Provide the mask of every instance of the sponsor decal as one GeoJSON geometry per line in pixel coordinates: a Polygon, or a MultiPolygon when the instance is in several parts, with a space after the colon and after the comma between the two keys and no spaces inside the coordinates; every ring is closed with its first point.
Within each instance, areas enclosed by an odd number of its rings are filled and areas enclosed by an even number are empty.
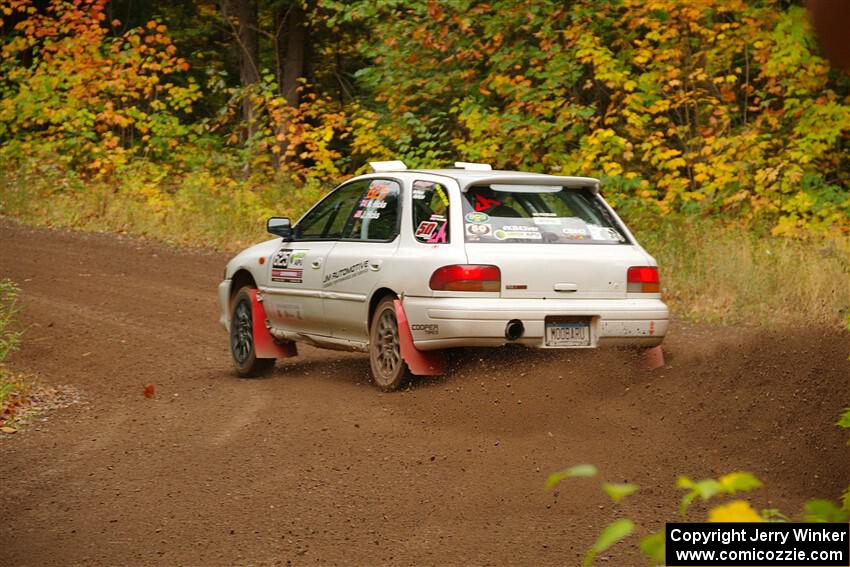
{"type": "Polygon", "coordinates": [[[384,200],[378,200],[362,199],[359,204],[360,208],[382,209],[387,207],[387,202],[384,200]]]}
{"type": "Polygon", "coordinates": [[[541,217],[535,216],[532,220],[535,225],[560,225],[562,221],[558,218],[546,217],[541,217]]]}
{"type": "Polygon", "coordinates": [[[301,320],[302,318],[301,305],[289,303],[282,303],[274,302],[274,308],[276,313],[281,320],[301,320]]]}
{"type": "Polygon", "coordinates": [[[303,283],[303,269],[272,269],[271,278],[273,282],[294,283],[303,283]]]}
{"type": "Polygon", "coordinates": [[[523,231],[536,232],[540,230],[539,228],[535,226],[513,225],[505,225],[500,228],[505,231],[523,231]]]}
{"type": "Polygon", "coordinates": [[[608,232],[612,239],[612,240],[616,240],[621,242],[625,242],[625,238],[614,228],[608,228],[608,232]]]}
{"type": "Polygon", "coordinates": [[[380,218],[380,212],[373,210],[366,209],[368,210],[356,210],[353,216],[354,218],[369,219],[376,219],[380,218]]]}
{"type": "Polygon", "coordinates": [[[366,195],[366,199],[373,200],[382,200],[386,198],[390,192],[390,186],[386,182],[380,181],[372,181],[366,195]]]}
{"type": "Polygon", "coordinates": [[[287,268],[289,265],[289,258],[293,251],[289,249],[282,249],[284,248],[278,250],[275,254],[272,259],[272,266],[275,267],[287,268]]]}
{"type": "Polygon", "coordinates": [[[470,236],[474,236],[478,237],[491,235],[492,228],[490,224],[467,224],[466,227],[466,234],[470,236]]]}
{"type": "Polygon", "coordinates": [[[486,213],[480,212],[470,212],[465,216],[466,221],[470,223],[483,223],[488,222],[490,217],[486,213]]]}
{"type": "Polygon", "coordinates": [[[446,217],[442,215],[438,214],[431,214],[429,218],[429,220],[433,221],[446,222],[446,217]]]}
{"type": "MultiPolygon", "coordinates": [[[[542,240],[542,233],[528,230],[505,230],[506,226],[502,229],[494,231],[494,236],[499,240],[515,239],[534,240],[542,240]]],[[[535,227],[523,227],[526,228],[537,228],[535,227]]]]}
{"type": "Polygon", "coordinates": [[[271,281],[283,283],[303,283],[303,262],[308,250],[303,250],[280,249],[273,255],[271,266],[271,281]]]}
{"type": "Polygon", "coordinates": [[[616,229],[609,227],[603,227],[591,224],[588,227],[591,238],[595,240],[612,241],[619,241],[621,242],[625,240],[616,229]]]}
{"type": "Polygon", "coordinates": [[[328,287],[363,274],[368,270],[368,261],[362,261],[343,268],[342,268],[324,276],[323,281],[323,287],[328,287]]]}
{"type": "Polygon", "coordinates": [[[303,268],[303,262],[307,252],[306,250],[293,250],[289,258],[289,268],[303,268]]]}
{"type": "Polygon", "coordinates": [[[425,199],[426,195],[425,191],[421,189],[414,189],[412,193],[412,198],[416,200],[421,200],[425,199]]]}
{"type": "Polygon", "coordinates": [[[479,194],[475,194],[475,211],[484,211],[489,210],[502,205],[502,202],[495,199],[488,198],[483,196],[479,194]]]}
{"type": "Polygon", "coordinates": [[[410,329],[414,332],[418,331],[426,334],[435,335],[439,335],[439,325],[435,324],[412,324],[410,329]]]}
{"type": "Polygon", "coordinates": [[[434,189],[444,205],[447,207],[449,206],[449,200],[441,185],[439,184],[434,184],[434,189]]]}
{"type": "Polygon", "coordinates": [[[380,218],[380,211],[389,205],[384,199],[391,194],[391,186],[385,182],[381,181],[373,181],[370,185],[364,198],[359,201],[358,205],[358,209],[354,212],[353,217],[359,219],[376,219],[380,218]]]}
{"type": "Polygon", "coordinates": [[[446,228],[448,225],[448,223],[442,223],[436,231],[428,238],[427,243],[438,244],[447,242],[446,228]]]}
{"type": "Polygon", "coordinates": [[[565,239],[570,240],[584,240],[589,238],[589,234],[587,230],[583,228],[566,227],[561,230],[565,239]]]}
{"type": "Polygon", "coordinates": [[[555,217],[559,216],[555,213],[549,212],[536,212],[532,213],[533,218],[534,217],[555,217]]]}

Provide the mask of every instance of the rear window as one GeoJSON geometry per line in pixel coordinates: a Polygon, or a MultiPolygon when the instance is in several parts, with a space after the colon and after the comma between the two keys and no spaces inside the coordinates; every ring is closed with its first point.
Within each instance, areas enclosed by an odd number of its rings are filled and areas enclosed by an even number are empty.
{"type": "Polygon", "coordinates": [[[621,227],[590,189],[552,186],[508,185],[493,184],[486,186],[472,186],[463,195],[464,230],[466,242],[554,243],[559,244],[629,244],[621,227]]]}

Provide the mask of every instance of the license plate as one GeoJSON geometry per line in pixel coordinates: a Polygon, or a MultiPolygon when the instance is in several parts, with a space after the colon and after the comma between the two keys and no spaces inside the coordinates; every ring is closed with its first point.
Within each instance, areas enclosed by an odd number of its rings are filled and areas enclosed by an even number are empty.
{"type": "Polygon", "coordinates": [[[589,346],[591,341],[589,320],[578,320],[574,321],[547,321],[545,324],[545,338],[546,346],[559,347],[570,347],[589,346]]]}

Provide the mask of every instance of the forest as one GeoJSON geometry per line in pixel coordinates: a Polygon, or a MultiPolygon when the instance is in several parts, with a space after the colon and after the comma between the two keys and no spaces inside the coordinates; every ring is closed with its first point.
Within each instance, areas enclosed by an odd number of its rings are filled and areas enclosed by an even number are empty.
{"type": "Polygon", "coordinates": [[[850,231],[850,78],[822,58],[804,5],[776,0],[630,0],[608,1],[337,0],[3,0],[0,61],[0,213],[42,224],[124,232],[229,249],[259,238],[265,218],[276,213],[296,217],[319,196],[349,176],[366,171],[370,160],[401,159],[411,167],[447,166],[456,160],[486,162],[498,168],[599,177],[605,194],[662,263],[668,296],[687,314],[711,318],[789,319],[801,301],[817,319],[833,324],[845,321],[850,292],[834,282],[848,279],[847,236],[850,231]],[[803,263],[812,266],[767,309],[753,307],[750,296],[783,286],[784,273],[803,263]],[[710,288],[714,298],[700,302],[710,288]]]}
{"type": "Polygon", "coordinates": [[[850,73],[825,54],[808,5],[796,0],[0,0],[0,361],[0,435],[18,435],[46,390],[56,410],[93,399],[90,415],[59,421],[49,436],[38,428],[0,463],[7,489],[0,496],[17,517],[0,536],[0,546],[28,565],[55,551],[58,563],[212,564],[248,562],[244,548],[321,564],[428,564],[448,548],[466,561],[487,559],[548,565],[556,557],[608,561],[608,548],[635,535],[629,557],[665,562],[662,519],[705,517],[712,521],[848,522],[850,505],[844,442],[850,421],[846,400],[847,336],[850,325],[850,73]],[[479,161],[503,169],[600,178],[602,193],[659,263],[662,295],[677,329],[665,343],[672,356],[649,374],[632,351],[590,357],[468,354],[453,368],[454,381],[427,383],[392,396],[363,393],[364,360],[312,354],[281,366],[276,377],[247,384],[224,374],[225,339],[214,326],[213,297],[226,254],[262,240],[268,216],[297,218],[323,195],[376,160],[402,160],[412,169],[479,161]],[[650,507],[616,507],[639,491],[650,507]],[[35,387],[34,370],[57,384],[35,387]],[[9,371],[4,359],[19,347],[22,352],[9,371]],[[57,381],[82,385],[66,396],[57,381]],[[99,240],[88,232],[119,233],[99,240]]]}

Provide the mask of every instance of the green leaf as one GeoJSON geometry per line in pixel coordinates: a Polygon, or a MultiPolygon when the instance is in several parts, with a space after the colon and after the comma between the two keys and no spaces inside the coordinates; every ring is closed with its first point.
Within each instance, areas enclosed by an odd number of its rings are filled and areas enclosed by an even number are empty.
{"type": "Polygon", "coordinates": [[[642,553],[655,564],[663,564],[665,561],[665,535],[663,530],[646,536],[639,541],[639,546],[642,553]]]}
{"type": "Polygon", "coordinates": [[[638,491],[639,487],[638,485],[629,483],[604,483],[602,487],[605,492],[609,495],[613,502],[617,503],[622,499],[633,494],[638,491]]]}
{"type": "Polygon", "coordinates": [[[789,517],[781,512],[779,509],[773,508],[768,509],[763,509],[761,513],[762,518],[768,521],[776,521],[787,522],[791,521],[789,517]]]}
{"type": "Polygon", "coordinates": [[[752,490],[763,486],[760,480],[751,473],[738,471],[722,476],[719,480],[707,479],[696,482],[685,476],[680,476],[677,481],[677,487],[685,489],[690,491],[682,499],[680,507],[680,514],[684,515],[691,503],[698,497],[705,501],[718,494],[733,494],[752,490]]]}
{"type": "Polygon", "coordinates": [[[804,507],[804,520],[807,522],[847,522],[850,518],[850,514],[831,501],[826,499],[814,499],[807,502],[804,507]]]}
{"type": "Polygon", "coordinates": [[[562,481],[568,478],[579,477],[592,477],[596,475],[598,471],[594,465],[586,464],[580,464],[564,470],[552,473],[548,477],[545,484],[545,489],[549,490],[556,486],[562,481]]]}
{"type": "Polygon", "coordinates": [[[687,509],[694,499],[699,496],[704,502],[717,494],[723,492],[723,486],[717,481],[713,479],[707,479],[696,482],[692,481],[686,477],[680,477],[677,483],[677,487],[690,489],[690,492],[683,497],[680,507],[680,514],[684,515],[687,509]]]}
{"type": "Polygon", "coordinates": [[[763,487],[763,483],[752,474],[747,472],[734,472],[720,477],[719,482],[722,487],[724,492],[731,494],[748,491],[763,487]]]}
{"type": "Polygon", "coordinates": [[[585,557],[583,564],[587,566],[591,565],[598,554],[603,552],[632,533],[634,529],[634,523],[628,519],[618,519],[613,522],[603,529],[596,541],[585,557]]]}
{"type": "Polygon", "coordinates": [[[846,429],[850,429],[850,408],[847,408],[841,416],[836,424],[840,427],[846,429]]]}

